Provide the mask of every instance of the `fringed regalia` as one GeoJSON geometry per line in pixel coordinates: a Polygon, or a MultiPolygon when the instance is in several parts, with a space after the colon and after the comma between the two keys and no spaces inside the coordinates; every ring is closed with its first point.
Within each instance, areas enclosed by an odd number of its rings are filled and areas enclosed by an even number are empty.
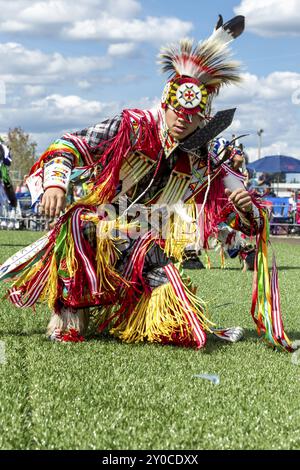
{"type": "Polygon", "coordinates": [[[263,210],[255,200],[249,213],[238,212],[225,195],[225,185],[230,188],[229,180],[241,185],[240,177],[230,170],[223,155],[213,151],[216,136],[227,127],[226,120],[233,113],[218,114],[212,119],[205,115],[212,93],[216,94],[223,83],[230,83],[238,80],[233,62],[226,62],[224,35],[229,28],[226,23],[221,34],[216,30],[211,41],[205,41],[193,50],[191,41],[182,41],[178,55],[173,48],[163,52],[162,59],[165,71],[173,67],[175,71],[164,92],[161,106],[152,111],[124,110],[119,116],[78,132],[67,134],[52,144],[33,167],[29,184],[44,189],[55,186],[65,189],[72,174],[86,174],[91,188],[88,195],[69,206],[49,233],[8,260],[0,269],[0,278],[15,280],[9,291],[9,299],[18,307],[29,307],[40,301],[47,301],[49,306],[61,320],[64,331],[51,332],[61,339],[74,341],[82,339],[81,332],[76,331],[75,315],[87,308],[95,308],[98,331],[108,329],[111,334],[127,342],[149,341],[202,348],[205,344],[207,332],[234,342],[241,333],[238,328],[218,328],[209,320],[205,302],[196,295],[196,289],[181,268],[183,252],[188,244],[201,242],[204,247],[210,235],[222,220],[235,229],[258,237],[257,273],[253,301],[253,317],[257,298],[260,312],[255,320],[260,331],[270,343],[289,349],[291,344],[283,333],[280,312],[272,294],[276,286],[270,288],[266,262],[267,220],[263,210]],[[191,114],[199,113],[203,120],[201,128],[181,143],[173,138],[166,125],[165,109],[169,107],[189,119],[191,114]]]}

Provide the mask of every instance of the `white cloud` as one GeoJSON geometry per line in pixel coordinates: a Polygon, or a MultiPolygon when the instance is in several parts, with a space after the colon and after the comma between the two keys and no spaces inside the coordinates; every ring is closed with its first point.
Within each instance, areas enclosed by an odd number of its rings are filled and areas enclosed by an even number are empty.
{"type": "Polygon", "coordinates": [[[108,49],[108,53],[109,55],[119,57],[117,56],[122,56],[126,57],[127,56],[131,56],[136,49],[136,44],[132,43],[117,43],[109,45],[108,49]]]}
{"type": "Polygon", "coordinates": [[[1,17],[2,25],[4,25],[7,32],[11,26],[12,31],[20,29],[36,31],[48,24],[49,25],[70,24],[76,21],[97,17],[103,11],[120,18],[125,18],[133,16],[139,13],[141,9],[140,3],[136,0],[88,0],[77,2],[70,0],[16,0],[8,2],[5,0],[0,0],[1,17]]]}
{"type": "Polygon", "coordinates": [[[53,111],[58,112],[58,119],[63,118],[68,115],[77,116],[87,115],[93,117],[101,114],[105,107],[101,102],[95,100],[91,101],[85,100],[80,97],[76,95],[63,96],[58,94],[53,94],[43,99],[36,101],[32,103],[33,108],[40,110],[44,112],[49,112],[51,116],[53,111]]]}
{"type": "Polygon", "coordinates": [[[279,36],[286,35],[295,36],[300,35],[300,4],[299,0],[260,0],[259,2],[256,0],[241,0],[241,4],[233,9],[236,14],[241,14],[246,16],[246,26],[247,30],[251,31],[261,36],[279,36]]]}
{"type": "Polygon", "coordinates": [[[250,133],[250,137],[243,139],[251,160],[256,159],[258,142],[257,130],[263,129],[262,140],[262,155],[281,153],[300,157],[300,139],[299,130],[300,104],[292,103],[292,97],[296,91],[300,89],[300,74],[289,72],[275,72],[265,77],[261,77],[251,74],[244,74],[244,81],[242,85],[224,89],[214,103],[215,110],[230,107],[237,107],[236,118],[227,133],[227,137],[234,133],[239,134],[250,133]]]}
{"type": "Polygon", "coordinates": [[[97,7],[98,14],[101,8],[102,11],[105,7],[109,14],[117,16],[121,18],[126,18],[131,17],[140,13],[142,9],[140,2],[136,0],[103,0],[103,5],[99,6],[99,2],[97,0],[93,2],[97,7]]]}
{"type": "MultiPolygon", "coordinates": [[[[11,103],[9,107],[2,107],[0,117],[0,132],[5,133],[10,128],[21,126],[27,133],[33,133],[37,136],[40,134],[45,135],[54,135],[58,138],[61,134],[61,130],[76,130],[85,128],[116,114],[120,111],[118,102],[102,102],[95,100],[87,100],[75,95],[69,95],[65,96],[58,94],[54,94],[28,102],[25,107],[22,100],[16,100],[11,103]]],[[[38,137],[37,139],[40,149],[40,143],[38,137]]]]}
{"type": "MultiPolygon", "coordinates": [[[[282,155],[291,156],[296,158],[300,158],[299,147],[291,145],[284,141],[278,141],[268,146],[263,144],[261,148],[261,156],[282,155]]],[[[249,160],[250,162],[254,161],[258,159],[258,140],[257,142],[257,146],[251,147],[247,147],[247,152],[249,156],[249,160]]]]}
{"type": "Polygon", "coordinates": [[[0,74],[3,80],[7,83],[38,84],[42,84],[60,81],[67,78],[82,77],[88,76],[89,74],[107,69],[113,65],[110,57],[80,56],[82,57],[67,57],[59,53],[47,54],[37,49],[27,49],[22,45],[18,43],[13,43],[0,43],[0,74]]]}
{"type": "Polygon", "coordinates": [[[25,95],[29,97],[40,96],[46,93],[46,89],[44,86],[36,85],[25,85],[24,87],[25,95]]]}
{"type": "Polygon", "coordinates": [[[91,88],[92,84],[87,80],[79,80],[77,83],[77,84],[79,88],[84,90],[87,89],[91,88]]]}
{"type": "Polygon", "coordinates": [[[21,126],[38,144],[38,153],[41,153],[51,142],[59,137],[67,131],[73,131],[82,129],[91,126],[117,114],[124,108],[133,108],[150,109],[159,102],[159,98],[142,97],[135,100],[131,100],[120,102],[116,101],[104,102],[97,100],[88,100],[76,95],[70,95],[52,94],[39,99],[31,99],[24,107],[24,101],[18,98],[12,101],[9,107],[2,107],[0,117],[0,134],[8,133],[6,129],[21,126]]]}
{"type": "Polygon", "coordinates": [[[139,42],[152,42],[156,43],[167,40],[173,40],[190,32],[192,28],[192,23],[171,17],[149,17],[142,19],[137,17],[141,12],[141,3],[136,0],[87,0],[78,3],[71,0],[42,0],[38,1],[16,0],[9,2],[5,0],[0,0],[0,9],[1,13],[0,30],[4,32],[42,34],[46,36],[60,36],[71,39],[96,39],[139,42]]]}
{"type": "Polygon", "coordinates": [[[275,72],[270,73],[267,77],[259,77],[253,74],[247,73],[241,74],[242,82],[239,86],[235,86],[225,87],[222,92],[222,99],[228,101],[231,99],[237,103],[249,102],[250,99],[270,100],[287,99],[291,100],[293,93],[300,88],[300,73],[285,71],[275,72]]]}
{"type": "Polygon", "coordinates": [[[123,102],[121,105],[122,108],[129,108],[134,109],[134,108],[138,109],[151,110],[151,109],[156,107],[160,102],[160,98],[156,97],[153,98],[148,96],[143,96],[145,97],[140,97],[135,100],[131,100],[126,102],[123,102]]]}
{"type": "Polygon", "coordinates": [[[1,23],[0,27],[0,31],[5,32],[13,32],[11,33],[25,32],[29,30],[30,30],[30,25],[28,24],[13,20],[9,20],[1,23]]]}
{"type": "Polygon", "coordinates": [[[75,22],[73,26],[64,29],[64,35],[71,39],[86,39],[109,40],[157,43],[176,40],[180,37],[185,36],[192,30],[192,23],[183,21],[176,18],[169,18],[147,17],[145,20],[135,19],[124,21],[116,17],[111,16],[103,12],[99,18],[75,22]]]}
{"type": "Polygon", "coordinates": [[[6,104],[6,84],[4,80],[0,78],[0,105],[6,104]]]}

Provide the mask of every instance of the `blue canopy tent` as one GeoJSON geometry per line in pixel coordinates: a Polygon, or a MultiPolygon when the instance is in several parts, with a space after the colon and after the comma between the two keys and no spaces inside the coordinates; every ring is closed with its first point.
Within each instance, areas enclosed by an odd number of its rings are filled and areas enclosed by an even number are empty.
{"type": "Polygon", "coordinates": [[[272,173],[300,173],[300,159],[288,156],[278,155],[271,156],[267,156],[248,164],[247,167],[257,172],[272,173]]]}
{"type": "MultiPolygon", "coordinates": [[[[248,168],[257,172],[270,173],[300,173],[300,159],[292,157],[280,155],[276,155],[272,156],[267,156],[261,159],[255,161],[249,164],[248,168]]],[[[287,226],[288,233],[290,233],[291,225],[295,223],[295,213],[293,218],[289,214],[289,198],[278,198],[266,197],[265,199],[272,203],[272,208],[271,229],[271,233],[277,233],[277,224],[279,225],[283,224],[287,226]]]]}

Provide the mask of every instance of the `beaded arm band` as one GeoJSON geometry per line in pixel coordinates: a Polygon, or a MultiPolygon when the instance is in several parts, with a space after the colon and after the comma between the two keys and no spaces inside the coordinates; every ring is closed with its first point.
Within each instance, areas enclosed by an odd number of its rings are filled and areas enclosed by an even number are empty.
{"type": "Polygon", "coordinates": [[[72,163],[69,158],[60,156],[52,159],[44,164],[44,180],[43,185],[45,190],[51,187],[58,187],[62,189],[66,192],[67,191],[71,173],[72,169],[72,163]]]}

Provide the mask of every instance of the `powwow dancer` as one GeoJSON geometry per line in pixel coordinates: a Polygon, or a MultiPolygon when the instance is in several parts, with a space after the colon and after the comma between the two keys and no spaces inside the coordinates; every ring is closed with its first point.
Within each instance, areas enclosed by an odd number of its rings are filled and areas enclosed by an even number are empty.
{"type": "MultiPolygon", "coordinates": [[[[209,244],[210,248],[215,247],[220,250],[221,262],[221,268],[225,268],[225,258],[232,258],[239,257],[243,264],[243,271],[254,269],[255,251],[255,247],[250,243],[245,234],[233,229],[226,222],[222,222],[217,225],[217,230],[213,232],[209,244]]],[[[230,142],[223,138],[220,138],[212,143],[211,153],[212,151],[214,155],[218,155],[220,152],[227,151],[230,155],[230,156],[226,164],[236,179],[240,179],[246,188],[247,174],[245,164],[244,153],[236,139],[230,142]]],[[[206,250],[207,263],[207,267],[210,267],[210,259],[207,251],[206,250]]]]}
{"type": "Polygon", "coordinates": [[[8,168],[10,167],[12,160],[10,151],[8,147],[0,141],[0,191],[1,195],[0,198],[1,200],[0,205],[1,207],[1,202],[5,204],[6,200],[7,200],[11,208],[16,208],[17,204],[17,201],[14,189],[12,185],[10,177],[8,168]]]}
{"type": "MultiPolygon", "coordinates": [[[[80,341],[84,333],[90,307],[96,307],[99,331],[109,328],[111,334],[127,342],[149,341],[201,348],[206,344],[206,331],[229,341],[236,341],[243,335],[240,328],[217,328],[207,319],[205,303],[196,296],[195,290],[178,265],[185,247],[199,236],[196,220],[201,216],[203,221],[202,234],[204,240],[220,220],[226,220],[233,227],[248,234],[257,234],[260,243],[257,263],[266,263],[266,241],[267,221],[263,211],[231,174],[223,156],[208,152],[208,144],[232,122],[234,110],[228,110],[209,116],[212,100],[223,86],[240,82],[238,64],[231,60],[228,44],[244,30],[244,18],[239,16],[224,24],[220,20],[211,37],[194,46],[192,40],[186,39],[162,50],[160,60],[163,70],[171,75],[164,89],[160,106],[150,111],[124,109],[119,116],[78,132],[66,134],[50,146],[33,167],[28,182],[35,198],[43,192],[42,205],[46,216],[60,216],[71,173],[80,169],[89,173],[93,188],[89,194],[69,207],[58,219],[53,230],[29,247],[13,256],[1,267],[0,274],[3,279],[15,279],[9,293],[10,300],[18,307],[31,306],[46,299],[53,313],[48,328],[48,338],[60,341],[80,341]],[[195,197],[200,204],[196,208],[195,197]]],[[[272,344],[291,349],[289,341],[284,334],[279,310],[275,315],[268,285],[268,272],[265,264],[264,269],[260,270],[253,305],[259,300],[257,323],[259,332],[272,344]]]]}

